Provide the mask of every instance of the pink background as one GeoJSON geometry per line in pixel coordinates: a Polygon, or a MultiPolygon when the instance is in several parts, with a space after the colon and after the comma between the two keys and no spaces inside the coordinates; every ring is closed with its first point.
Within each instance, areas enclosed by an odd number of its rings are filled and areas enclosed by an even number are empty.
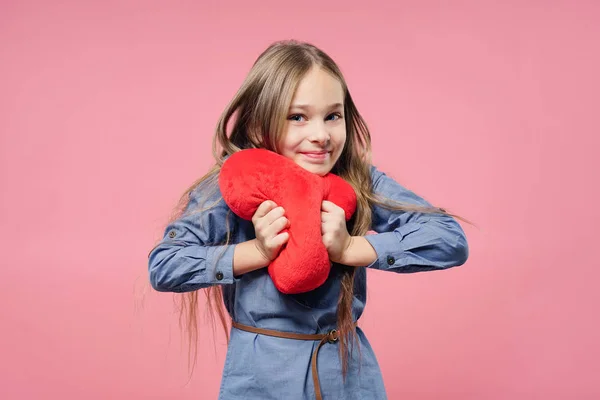
{"type": "Polygon", "coordinates": [[[472,254],[466,266],[444,272],[402,275],[370,271],[369,303],[362,324],[377,351],[390,399],[588,399],[600,397],[599,368],[598,279],[599,130],[600,6],[593,1],[424,2],[300,2],[163,2],[2,1],[0,8],[0,150],[1,160],[0,399],[213,399],[217,396],[225,348],[223,335],[214,338],[205,320],[201,328],[198,369],[188,383],[186,349],[182,346],[172,295],[151,292],[146,283],[146,254],[160,236],[170,210],[184,189],[210,166],[210,138],[218,117],[260,52],[275,39],[296,38],[313,42],[331,54],[341,65],[356,101],[373,131],[375,164],[424,197],[474,221],[479,228],[466,226],[472,254]]]}

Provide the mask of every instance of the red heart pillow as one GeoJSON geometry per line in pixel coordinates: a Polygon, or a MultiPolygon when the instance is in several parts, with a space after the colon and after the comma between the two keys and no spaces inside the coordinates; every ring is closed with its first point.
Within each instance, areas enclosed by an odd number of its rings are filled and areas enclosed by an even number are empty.
{"type": "Polygon", "coordinates": [[[283,208],[290,223],[288,230],[289,239],[276,258],[268,267],[268,271],[277,289],[283,293],[292,294],[307,292],[320,286],[328,277],[331,265],[326,248],[322,242],[321,225],[321,204],[323,200],[331,201],[345,210],[346,220],[351,218],[356,208],[356,197],[353,188],[341,178],[330,173],[322,177],[306,170],[291,160],[277,153],[263,149],[247,149],[236,152],[226,159],[222,167],[219,178],[219,186],[225,202],[235,214],[246,220],[250,220],[261,203],[270,199],[283,208]]]}

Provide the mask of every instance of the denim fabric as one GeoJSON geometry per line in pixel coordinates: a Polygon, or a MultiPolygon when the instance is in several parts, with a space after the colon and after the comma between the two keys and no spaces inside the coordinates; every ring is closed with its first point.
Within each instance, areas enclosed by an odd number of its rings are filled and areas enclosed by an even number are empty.
{"type": "MultiPolygon", "coordinates": [[[[337,303],[340,291],[341,267],[334,264],[326,283],[312,292],[296,295],[283,295],[274,286],[265,268],[234,278],[232,266],[235,244],[255,238],[252,223],[240,219],[230,212],[217,191],[208,195],[201,185],[190,196],[190,201],[184,215],[166,227],[163,240],[150,252],[149,263],[150,281],[155,290],[167,292],[186,292],[217,285],[223,285],[225,306],[232,318],[240,323],[275,330],[300,333],[325,333],[335,328],[337,303]],[[200,206],[215,205],[207,211],[193,213],[200,206]],[[228,224],[231,234],[230,243],[225,243],[228,224]]],[[[366,237],[377,253],[377,258],[369,267],[356,269],[353,313],[356,320],[360,318],[366,303],[366,268],[401,273],[440,270],[464,264],[468,256],[468,246],[464,231],[454,218],[438,214],[431,215],[392,211],[376,206],[373,210],[372,230],[377,233],[366,237]]],[[[311,370],[311,355],[318,343],[259,335],[233,328],[222,376],[219,400],[315,399],[311,370]]],[[[357,327],[360,350],[352,353],[347,378],[343,382],[337,343],[327,343],[320,350],[318,360],[319,378],[324,399],[386,399],[386,392],[376,357],[363,331],[357,327]]],[[[371,171],[375,193],[409,204],[430,205],[427,201],[402,186],[373,166],[371,171]]]]}

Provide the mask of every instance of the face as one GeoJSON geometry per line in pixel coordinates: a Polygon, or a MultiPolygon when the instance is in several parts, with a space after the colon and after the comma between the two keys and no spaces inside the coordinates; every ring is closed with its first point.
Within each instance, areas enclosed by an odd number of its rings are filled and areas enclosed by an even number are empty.
{"type": "Polygon", "coordinates": [[[341,83],[329,73],[317,67],[312,69],[301,81],[294,95],[288,114],[285,131],[280,146],[281,154],[291,159],[306,170],[322,176],[330,172],[340,156],[346,140],[346,131],[344,117],[344,93],[341,83]]]}

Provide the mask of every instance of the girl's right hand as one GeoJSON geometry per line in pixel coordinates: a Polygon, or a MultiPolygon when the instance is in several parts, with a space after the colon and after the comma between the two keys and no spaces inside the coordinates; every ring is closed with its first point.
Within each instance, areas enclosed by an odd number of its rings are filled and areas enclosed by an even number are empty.
{"type": "Polygon", "coordinates": [[[256,245],[257,249],[268,264],[275,259],[284,244],[288,242],[289,236],[288,232],[280,232],[289,226],[289,221],[285,216],[285,211],[282,207],[278,207],[273,201],[267,200],[260,205],[253,216],[252,221],[255,230],[256,238],[256,245]]]}

